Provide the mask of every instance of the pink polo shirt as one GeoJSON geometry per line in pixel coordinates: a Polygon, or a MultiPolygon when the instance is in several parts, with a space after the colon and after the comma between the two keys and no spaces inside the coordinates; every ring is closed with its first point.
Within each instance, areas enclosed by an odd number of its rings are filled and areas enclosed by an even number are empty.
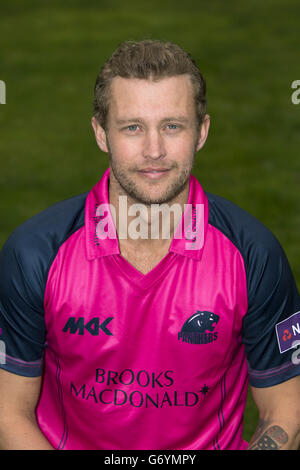
{"type": "Polygon", "coordinates": [[[6,348],[5,360],[1,367],[13,373],[30,376],[43,375],[43,382],[36,414],[41,431],[56,449],[167,449],[245,449],[247,445],[242,436],[243,417],[248,387],[248,376],[253,385],[261,387],[273,385],[300,373],[299,366],[291,363],[291,349],[281,354],[276,333],[276,325],[299,310],[299,295],[283,251],[274,236],[254,218],[224,199],[205,193],[195,177],[191,175],[188,204],[201,207],[201,240],[196,249],[190,249],[191,240],[185,236],[173,239],[168,254],[145,276],[120,255],[117,236],[104,239],[97,236],[99,225],[98,206],[108,203],[109,169],[89,193],[59,203],[34,217],[17,229],[7,242],[0,257],[0,268],[9,272],[8,280],[0,286],[0,325],[6,348]]]}

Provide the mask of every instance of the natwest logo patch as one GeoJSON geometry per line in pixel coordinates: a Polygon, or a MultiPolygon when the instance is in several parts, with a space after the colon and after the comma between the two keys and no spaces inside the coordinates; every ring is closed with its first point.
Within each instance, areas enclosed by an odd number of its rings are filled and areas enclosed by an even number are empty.
{"type": "Polygon", "coordinates": [[[216,326],[219,321],[219,316],[211,312],[207,311],[196,311],[184,324],[181,330],[178,334],[178,340],[181,341],[193,344],[205,344],[210,343],[216,340],[218,336],[218,333],[214,331],[216,326]]]}
{"type": "Polygon", "coordinates": [[[300,340],[300,311],[295,313],[286,319],[276,325],[276,329],[277,339],[279,347],[280,353],[283,353],[293,348],[293,345],[296,340],[300,340]]]}

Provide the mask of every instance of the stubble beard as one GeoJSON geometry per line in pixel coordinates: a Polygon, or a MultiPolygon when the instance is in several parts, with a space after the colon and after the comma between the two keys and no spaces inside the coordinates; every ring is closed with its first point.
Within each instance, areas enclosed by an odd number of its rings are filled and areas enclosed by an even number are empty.
{"type": "MultiPolygon", "coordinates": [[[[114,176],[125,195],[129,196],[135,203],[140,203],[149,206],[152,204],[162,204],[169,203],[175,200],[180,194],[187,187],[194,162],[194,156],[189,165],[187,164],[182,168],[176,178],[171,183],[167,184],[162,193],[158,196],[150,197],[137,183],[134,178],[135,173],[139,168],[134,168],[127,170],[120,168],[116,162],[111,152],[109,150],[108,154],[110,166],[114,176]]],[[[178,170],[179,166],[175,161],[171,167],[171,171],[178,170]]]]}

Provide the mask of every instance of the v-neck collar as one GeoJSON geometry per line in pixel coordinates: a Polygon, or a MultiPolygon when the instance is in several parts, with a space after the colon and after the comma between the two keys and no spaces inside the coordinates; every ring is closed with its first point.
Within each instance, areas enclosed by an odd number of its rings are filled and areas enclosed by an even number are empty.
{"type": "Polygon", "coordinates": [[[148,273],[144,274],[137,269],[128,261],[120,254],[112,257],[117,266],[117,269],[122,271],[125,277],[127,277],[129,282],[135,284],[139,289],[145,290],[153,286],[153,284],[157,282],[161,279],[165,272],[165,271],[169,269],[175,260],[176,254],[168,252],[160,262],[153,267],[148,273]]]}
{"type": "Polygon", "coordinates": [[[92,260],[105,256],[112,256],[118,264],[121,269],[134,283],[147,285],[159,277],[177,255],[188,257],[199,261],[201,259],[206,237],[208,222],[208,203],[207,198],[198,180],[192,175],[190,175],[189,186],[189,195],[187,205],[181,220],[176,229],[167,254],[150,272],[144,274],[139,271],[124,258],[121,256],[118,238],[112,216],[109,201],[109,194],[108,190],[110,169],[107,169],[100,180],[96,184],[89,193],[86,200],[85,213],[86,254],[88,260],[92,260]],[[109,229],[105,232],[101,222],[105,216],[109,229]],[[195,232],[199,235],[194,236],[195,232]]]}

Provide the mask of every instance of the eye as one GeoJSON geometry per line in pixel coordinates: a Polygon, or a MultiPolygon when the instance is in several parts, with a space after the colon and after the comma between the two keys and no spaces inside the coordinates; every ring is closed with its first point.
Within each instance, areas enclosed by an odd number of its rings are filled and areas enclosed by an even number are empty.
{"type": "Polygon", "coordinates": [[[165,131],[169,132],[170,133],[176,133],[180,131],[181,127],[180,125],[171,123],[165,126],[165,131]]]}
{"type": "Polygon", "coordinates": [[[138,127],[138,125],[128,125],[126,129],[131,132],[133,132],[137,131],[138,127]]]}

